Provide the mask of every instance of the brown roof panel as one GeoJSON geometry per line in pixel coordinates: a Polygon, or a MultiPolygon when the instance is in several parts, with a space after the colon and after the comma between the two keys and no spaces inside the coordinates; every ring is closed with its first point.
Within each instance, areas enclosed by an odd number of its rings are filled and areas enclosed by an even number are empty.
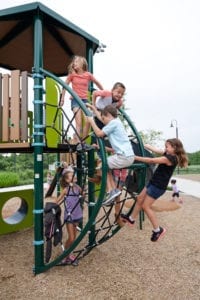
{"type": "Polygon", "coordinates": [[[99,41],[78,27],[62,17],[39,2],[28,4],[7,9],[0,11],[0,67],[6,68],[11,70],[16,69],[25,70],[31,73],[33,65],[33,25],[34,15],[41,14],[43,21],[43,38],[44,68],[60,76],[67,74],[67,67],[73,55],[80,55],[85,56],[86,54],[87,45],[90,44],[95,52],[99,45],[99,41]]]}

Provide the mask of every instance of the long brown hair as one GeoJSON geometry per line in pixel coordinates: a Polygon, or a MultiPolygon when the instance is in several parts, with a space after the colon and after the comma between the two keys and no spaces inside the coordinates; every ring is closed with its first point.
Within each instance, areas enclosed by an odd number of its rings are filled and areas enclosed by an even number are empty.
{"type": "Polygon", "coordinates": [[[181,167],[187,167],[188,163],[188,158],[183,146],[182,142],[179,139],[175,138],[171,138],[173,139],[169,139],[165,142],[171,143],[169,144],[174,148],[176,156],[177,156],[178,161],[178,165],[181,167]]]}
{"type": "Polygon", "coordinates": [[[75,60],[78,59],[80,62],[82,66],[83,71],[87,71],[88,69],[88,64],[86,58],[82,56],[74,55],[76,56],[73,56],[72,60],[68,67],[68,72],[69,74],[73,72],[74,72],[74,70],[73,65],[75,60]]]}

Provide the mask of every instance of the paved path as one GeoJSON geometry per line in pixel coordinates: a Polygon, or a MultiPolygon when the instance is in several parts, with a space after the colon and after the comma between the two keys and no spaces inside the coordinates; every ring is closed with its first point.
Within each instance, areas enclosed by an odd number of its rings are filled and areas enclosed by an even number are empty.
{"type": "MultiPolygon", "coordinates": [[[[193,196],[196,197],[200,198],[200,182],[182,178],[173,176],[177,181],[177,185],[180,191],[193,196]]],[[[3,192],[12,191],[16,191],[30,189],[34,189],[34,186],[32,185],[26,185],[24,186],[19,186],[15,187],[3,188],[0,189],[0,193],[3,192]]],[[[44,184],[44,189],[47,188],[46,184],[44,184]]]]}
{"type": "Polygon", "coordinates": [[[175,178],[177,181],[177,185],[180,191],[181,191],[187,194],[200,198],[200,182],[195,181],[187,179],[172,177],[175,178]]]}

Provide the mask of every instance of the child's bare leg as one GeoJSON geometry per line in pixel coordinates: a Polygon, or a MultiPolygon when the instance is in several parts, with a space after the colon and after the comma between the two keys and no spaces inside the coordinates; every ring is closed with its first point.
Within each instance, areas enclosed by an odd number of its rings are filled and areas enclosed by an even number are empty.
{"type": "Polygon", "coordinates": [[[82,138],[83,139],[87,138],[87,137],[89,133],[90,128],[90,124],[87,120],[87,119],[83,113],[84,120],[84,124],[82,138]]]}
{"type": "Polygon", "coordinates": [[[143,203],[142,207],[149,219],[152,224],[154,229],[157,229],[159,226],[155,212],[152,209],[152,205],[155,201],[156,200],[148,195],[147,194],[143,203]]]}
{"type": "Polygon", "coordinates": [[[115,210],[115,222],[117,222],[117,224],[121,227],[123,227],[125,224],[121,218],[121,208],[120,197],[119,195],[116,199],[115,210]]]}
{"type": "Polygon", "coordinates": [[[72,224],[75,226],[73,226],[74,232],[74,241],[76,239],[77,231],[77,226],[80,224],[77,223],[72,224]]]}
{"type": "Polygon", "coordinates": [[[182,204],[183,204],[183,202],[182,198],[179,198],[179,203],[182,204]]]}
{"type": "Polygon", "coordinates": [[[107,174],[107,191],[109,192],[117,187],[116,186],[116,185],[114,181],[113,176],[110,170],[109,170],[107,174]]]}
{"type": "Polygon", "coordinates": [[[147,195],[146,192],[146,187],[143,188],[143,189],[137,197],[137,200],[132,214],[131,217],[135,220],[137,217],[142,208],[143,203],[146,195],[147,195]]]}
{"type": "Polygon", "coordinates": [[[77,143],[81,141],[82,129],[82,113],[79,107],[75,107],[73,110],[73,112],[75,116],[75,125],[77,133],[76,140],[77,143]]]}
{"type": "Polygon", "coordinates": [[[119,216],[121,207],[120,198],[120,197],[119,195],[116,199],[115,210],[115,215],[118,216],[119,216]]]}
{"type": "Polygon", "coordinates": [[[76,237],[76,234],[74,232],[74,226],[75,228],[74,224],[70,223],[67,223],[66,225],[67,229],[68,237],[67,241],[65,243],[65,249],[68,249],[74,241],[76,237]]]}

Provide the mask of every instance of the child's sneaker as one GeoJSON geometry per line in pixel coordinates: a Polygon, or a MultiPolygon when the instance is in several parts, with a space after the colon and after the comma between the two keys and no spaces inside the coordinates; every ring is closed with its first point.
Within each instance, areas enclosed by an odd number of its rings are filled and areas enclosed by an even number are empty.
{"type": "Polygon", "coordinates": [[[69,256],[68,256],[61,261],[61,265],[71,265],[72,262],[69,256]]]}
{"type": "Polygon", "coordinates": [[[79,144],[77,145],[76,150],[79,152],[89,151],[93,149],[96,149],[91,145],[89,145],[85,143],[80,144],[82,143],[79,144]]]}
{"type": "Polygon", "coordinates": [[[106,194],[106,198],[104,200],[102,204],[104,206],[108,206],[112,204],[113,204],[115,198],[119,196],[121,193],[122,192],[118,189],[113,189],[111,192],[106,194]]]}
{"type": "Polygon", "coordinates": [[[158,240],[164,236],[166,232],[166,229],[161,227],[160,226],[160,231],[158,232],[152,231],[151,241],[154,242],[158,241],[158,240]]]}
{"type": "Polygon", "coordinates": [[[133,226],[135,224],[135,220],[131,220],[129,215],[128,215],[121,213],[121,215],[120,215],[122,220],[124,223],[128,223],[128,225],[133,226]]]}
{"type": "Polygon", "coordinates": [[[76,266],[80,265],[79,264],[79,261],[78,260],[74,255],[70,254],[69,256],[70,262],[71,260],[71,265],[76,266]]]}

